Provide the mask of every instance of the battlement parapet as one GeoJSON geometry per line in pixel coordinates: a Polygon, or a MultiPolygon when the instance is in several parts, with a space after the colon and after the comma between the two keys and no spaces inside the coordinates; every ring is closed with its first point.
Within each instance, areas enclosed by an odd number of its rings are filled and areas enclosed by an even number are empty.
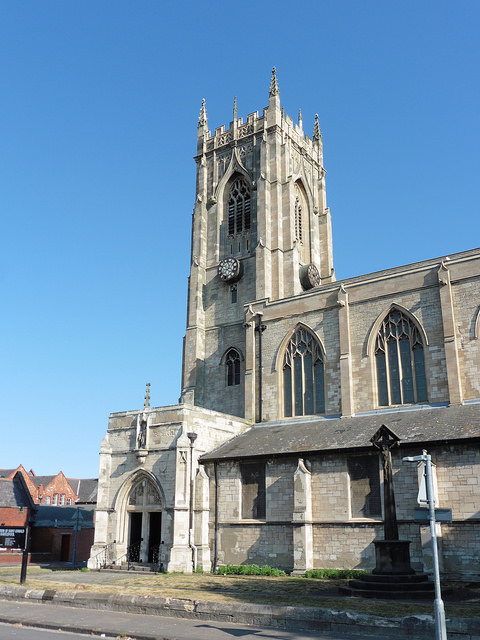
{"type": "MultiPolygon", "coordinates": [[[[230,122],[227,129],[225,124],[215,128],[213,137],[208,129],[204,131],[205,150],[207,153],[230,144],[235,141],[239,141],[260,133],[265,133],[266,113],[269,107],[265,107],[260,117],[258,111],[248,114],[246,123],[241,116],[230,122]]],[[[280,122],[280,129],[285,138],[290,138],[293,143],[304,150],[312,156],[314,152],[314,144],[312,138],[305,134],[301,123],[296,124],[290,116],[282,114],[280,122]]]]}

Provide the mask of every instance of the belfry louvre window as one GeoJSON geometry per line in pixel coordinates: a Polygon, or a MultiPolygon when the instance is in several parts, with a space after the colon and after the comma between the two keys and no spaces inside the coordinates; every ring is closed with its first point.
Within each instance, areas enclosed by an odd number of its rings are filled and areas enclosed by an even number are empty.
{"type": "Polygon", "coordinates": [[[251,229],[251,204],[250,189],[246,180],[242,178],[237,178],[233,183],[230,192],[228,203],[228,235],[232,236],[251,229]]]}
{"type": "Polygon", "coordinates": [[[393,309],[383,321],[376,340],[375,351],[379,405],[384,406],[400,404],[418,403],[427,401],[427,395],[424,358],[424,347],[420,333],[414,322],[398,309],[393,309]]]}
{"type": "Polygon", "coordinates": [[[241,498],[242,504],[242,519],[264,519],[266,512],[265,467],[264,463],[246,463],[240,464],[241,486],[242,494],[241,498]]]}
{"type": "Polygon", "coordinates": [[[283,365],[283,378],[284,412],[285,417],[320,414],[325,412],[324,381],[324,364],[321,349],[317,340],[307,329],[299,328],[293,335],[288,344],[285,353],[283,365]]]}
{"type": "Polygon", "coordinates": [[[240,357],[238,352],[234,349],[230,349],[227,354],[225,362],[226,366],[226,380],[227,386],[234,386],[240,384],[240,357]]]}
{"type": "Polygon", "coordinates": [[[299,185],[295,185],[295,191],[296,195],[295,202],[295,237],[298,242],[303,242],[302,221],[302,199],[301,192],[298,186],[299,185]]]}

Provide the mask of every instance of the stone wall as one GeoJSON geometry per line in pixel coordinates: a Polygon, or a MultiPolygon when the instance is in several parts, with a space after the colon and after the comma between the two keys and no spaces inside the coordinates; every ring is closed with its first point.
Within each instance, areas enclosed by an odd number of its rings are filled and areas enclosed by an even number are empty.
{"type": "Polygon", "coordinates": [[[479,299],[480,293],[480,258],[476,251],[453,255],[448,262],[433,260],[355,278],[304,292],[300,295],[276,301],[260,301],[253,305],[253,312],[262,311],[262,322],[267,326],[262,338],[263,380],[263,420],[272,421],[283,418],[282,373],[283,353],[289,337],[300,322],[311,329],[321,342],[325,357],[325,395],[327,415],[340,414],[351,393],[353,401],[352,413],[361,413],[378,408],[374,347],[378,321],[385,316],[393,304],[405,310],[415,318],[425,336],[424,353],[428,403],[434,404],[478,399],[480,395],[479,299]],[[344,329],[340,325],[340,309],[348,308],[344,329]],[[340,367],[342,357],[348,364],[347,373],[341,378],[340,367]]]}
{"type": "MultiPolygon", "coordinates": [[[[375,568],[374,539],[383,539],[383,521],[379,518],[352,518],[350,512],[350,482],[346,457],[358,455],[353,452],[310,455],[305,458],[306,474],[311,474],[311,497],[312,517],[302,523],[298,516],[298,508],[294,503],[294,476],[299,460],[292,457],[266,461],[266,519],[261,521],[246,521],[241,518],[241,485],[239,464],[234,461],[218,463],[218,529],[219,535],[218,564],[264,563],[288,570],[294,569],[294,546],[306,544],[309,535],[313,536],[312,566],[316,568],[375,568]],[[304,525],[307,538],[300,536],[294,537],[294,531],[304,525]]],[[[454,444],[447,446],[433,446],[431,452],[436,471],[440,506],[453,509],[453,524],[438,525],[438,532],[442,570],[446,573],[465,570],[480,571],[480,562],[477,551],[480,546],[480,496],[479,473],[480,453],[477,447],[454,444]]],[[[413,454],[410,450],[396,449],[393,456],[393,474],[400,539],[411,540],[410,550],[412,565],[416,570],[431,569],[431,553],[429,529],[413,521],[421,475],[414,464],[401,460],[404,456],[413,454]]],[[[212,464],[206,466],[210,477],[210,543],[214,546],[214,504],[215,488],[212,464]]],[[[372,453],[372,464],[377,464],[378,454],[372,453]]]]}
{"type": "Polygon", "coordinates": [[[267,565],[288,570],[293,569],[293,531],[291,526],[262,524],[256,523],[247,527],[233,524],[223,525],[219,528],[219,548],[218,561],[219,565],[232,564],[236,565],[243,564],[250,564],[267,565]]]}
{"type": "Polygon", "coordinates": [[[462,380],[465,398],[475,398],[480,397],[480,337],[476,331],[476,323],[480,309],[479,305],[480,299],[479,295],[480,281],[478,276],[461,282],[454,282],[452,289],[455,311],[455,317],[459,339],[459,347],[460,367],[463,374],[462,380]]]}

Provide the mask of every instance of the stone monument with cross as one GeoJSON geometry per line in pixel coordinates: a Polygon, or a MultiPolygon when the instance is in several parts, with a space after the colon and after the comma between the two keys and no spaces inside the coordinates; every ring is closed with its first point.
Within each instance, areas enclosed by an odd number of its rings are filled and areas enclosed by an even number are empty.
{"type": "Polygon", "coordinates": [[[374,541],[376,556],[376,566],[372,573],[389,575],[402,574],[415,574],[410,563],[409,540],[399,540],[393,481],[392,462],[391,450],[399,445],[400,437],[383,424],[376,432],[370,440],[380,453],[383,471],[384,495],[384,540],[374,541]]]}
{"type": "Polygon", "coordinates": [[[370,441],[379,452],[383,469],[384,521],[384,540],[374,540],[376,560],[376,565],[371,574],[366,574],[355,580],[351,580],[348,587],[343,587],[339,590],[346,594],[367,597],[394,598],[432,598],[434,586],[425,573],[415,572],[410,563],[410,540],[399,540],[398,526],[396,515],[392,462],[392,450],[400,444],[400,437],[384,424],[375,432],[370,441]]]}

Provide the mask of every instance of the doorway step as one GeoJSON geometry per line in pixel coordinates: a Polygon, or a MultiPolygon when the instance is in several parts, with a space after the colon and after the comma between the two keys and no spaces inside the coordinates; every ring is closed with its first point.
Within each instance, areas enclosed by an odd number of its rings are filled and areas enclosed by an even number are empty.
{"type": "Polygon", "coordinates": [[[105,567],[104,570],[120,572],[130,572],[134,571],[141,572],[159,572],[158,565],[151,563],[136,563],[131,562],[131,563],[114,564],[110,564],[105,567]]]}

